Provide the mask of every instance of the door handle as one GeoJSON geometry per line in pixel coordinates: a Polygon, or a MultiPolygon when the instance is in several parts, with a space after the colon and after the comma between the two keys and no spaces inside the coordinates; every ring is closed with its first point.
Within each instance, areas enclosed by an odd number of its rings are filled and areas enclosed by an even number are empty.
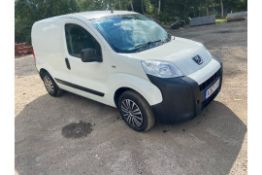
{"type": "Polygon", "coordinates": [[[71,70],[71,68],[68,58],[65,58],[65,62],[68,69],[71,70]]]}

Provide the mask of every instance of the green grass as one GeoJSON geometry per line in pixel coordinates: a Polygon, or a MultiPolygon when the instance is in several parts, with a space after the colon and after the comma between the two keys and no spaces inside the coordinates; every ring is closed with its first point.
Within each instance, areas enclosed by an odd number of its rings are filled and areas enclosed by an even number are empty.
{"type": "Polygon", "coordinates": [[[224,18],[218,18],[220,19],[216,19],[216,24],[221,24],[226,23],[226,19],[224,18]]]}

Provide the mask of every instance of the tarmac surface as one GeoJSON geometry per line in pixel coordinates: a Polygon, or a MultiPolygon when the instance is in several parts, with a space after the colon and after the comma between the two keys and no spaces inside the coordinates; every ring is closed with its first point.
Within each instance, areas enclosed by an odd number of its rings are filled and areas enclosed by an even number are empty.
{"type": "Polygon", "coordinates": [[[246,21],[189,28],[172,31],[176,36],[192,39],[204,43],[214,56],[221,57],[224,64],[224,73],[223,86],[220,94],[200,115],[192,120],[177,124],[157,124],[151,131],[144,133],[138,133],[128,128],[122,120],[116,109],[107,106],[79,96],[68,93],[59,98],[54,98],[48,95],[35,69],[32,56],[21,57],[15,59],[15,101],[16,114],[15,123],[15,166],[17,174],[22,175],[109,175],[137,174],[150,175],[221,175],[230,174],[243,175],[247,174],[247,25],[246,21]]]}

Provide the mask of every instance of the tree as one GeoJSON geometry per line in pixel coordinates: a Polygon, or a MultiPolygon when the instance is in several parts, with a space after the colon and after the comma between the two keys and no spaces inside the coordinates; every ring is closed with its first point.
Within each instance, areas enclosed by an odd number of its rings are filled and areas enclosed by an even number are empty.
{"type": "MultiPolygon", "coordinates": [[[[81,11],[94,10],[104,10],[108,7],[109,9],[109,4],[110,0],[106,0],[107,1],[103,0],[76,0],[79,6],[81,11]]],[[[112,5],[114,0],[111,0],[112,1],[112,5]]]]}
{"type": "Polygon", "coordinates": [[[220,0],[221,13],[221,17],[224,17],[224,9],[223,0],[220,0]]]}
{"type": "Polygon", "coordinates": [[[154,12],[155,8],[151,2],[150,0],[144,0],[144,7],[147,14],[152,15],[154,12]]]}
{"type": "Polygon", "coordinates": [[[129,0],[129,3],[132,11],[134,11],[133,1],[131,0],[129,0]]]}
{"type": "Polygon", "coordinates": [[[34,22],[41,19],[53,16],[79,11],[79,9],[78,5],[75,0],[44,0],[46,1],[40,0],[18,0],[16,1],[15,2],[15,41],[18,42],[30,42],[31,38],[31,28],[34,22]]]}
{"type": "Polygon", "coordinates": [[[247,0],[15,0],[15,41],[17,42],[30,41],[30,36],[32,24],[36,21],[45,18],[58,15],[80,11],[101,10],[109,10],[109,5],[111,4],[113,9],[118,10],[130,10],[134,11],[153,17],[162,23],[170,24],[171,23],[178,19],[184,21],[188,21],[190,17],[193,17],[207,15],[211,15],[222,16],[222,17],[228,13],[238,11],[247,10],[247,0]]]}
{"type": "Polygon", "coordinates": [[[161,7],[161,0],[158,0],[158,9],[157,14],[160,15],[161,7]]]}

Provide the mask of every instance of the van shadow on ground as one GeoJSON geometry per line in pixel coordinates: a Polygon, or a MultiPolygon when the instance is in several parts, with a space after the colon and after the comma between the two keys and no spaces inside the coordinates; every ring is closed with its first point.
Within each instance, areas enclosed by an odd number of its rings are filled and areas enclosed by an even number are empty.
{"type": "Polygon", "coordinates": [[[119,117],[118,112],[112,108],[78,96],[67,93],[60,98],[53,98],[47,95],[42,96],[36,99],[29,104],[16,116],[15,123],[15,163],[16,171],[21,175],[27,175],[46,174],[50,175],[89,174],[228,174],[239,153],[246,131],[246,126],[230,109],[220,102],[214,101],[209,106],[201,115],[194,119],[183,123],[170,125],[158,124],[150,132],[144,133],[138,133],[129,129],[119,117]],[[76,138],[66,138],[62,133],[63,128],[73,123],[79,123],[79,121],[87,123],[89,127],[89,131],[84,137],[76,138]]]}

